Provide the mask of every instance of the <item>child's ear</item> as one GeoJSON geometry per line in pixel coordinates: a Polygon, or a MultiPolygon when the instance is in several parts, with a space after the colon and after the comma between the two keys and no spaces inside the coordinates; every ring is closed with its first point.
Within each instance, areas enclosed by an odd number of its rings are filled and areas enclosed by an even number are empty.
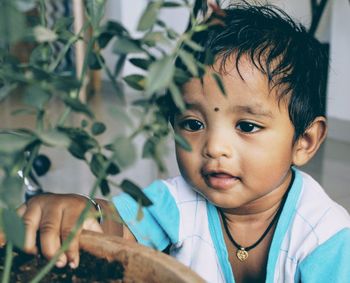
{"type": "Polygon", "coordinates": [[[315,154],[324,140],[326,136],[327,132],[327,125],[325,117],[320,116],[315,118],[315,119],[311,124],[306,130],[303,135],[298,138],[293,147],[293,165],[301,166],[307,163],[315,154]]]}

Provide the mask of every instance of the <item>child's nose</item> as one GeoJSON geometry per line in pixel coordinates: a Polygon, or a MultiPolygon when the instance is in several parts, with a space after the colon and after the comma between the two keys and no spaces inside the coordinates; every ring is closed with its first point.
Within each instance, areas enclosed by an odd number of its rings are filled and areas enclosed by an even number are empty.
{"type": "Polygon", "coordinates": [[[203,150],[204,155],[205,157],[215,159],[221,157],[225,157],[229,158],[232,156],[233,146],[233,141],[230,133],[226,131],[225,131],[216,130],[209,133],[208,134],[203,150]]]}

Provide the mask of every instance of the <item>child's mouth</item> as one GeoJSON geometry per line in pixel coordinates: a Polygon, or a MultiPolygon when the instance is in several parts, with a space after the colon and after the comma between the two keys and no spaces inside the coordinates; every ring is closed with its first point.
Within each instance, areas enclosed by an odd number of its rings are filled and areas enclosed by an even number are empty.
{"type": "Polygon", "coordinates": [[[232,188],[232,186],[236,183],[239,178],[224,172],[212,172],[208,173],[203,174],[207,184],[208,185],[215,189],[222,190],[226,190],[232,188]]]}

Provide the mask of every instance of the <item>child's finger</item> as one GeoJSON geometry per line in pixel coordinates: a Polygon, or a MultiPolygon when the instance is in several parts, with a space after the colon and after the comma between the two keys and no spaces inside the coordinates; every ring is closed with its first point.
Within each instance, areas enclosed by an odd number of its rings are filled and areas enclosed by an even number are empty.
{"type": "MultiPolygon", "coordinates": [[[[42,217],[40,224],[40,241],[41,251],[44,256],[49,259],[53,257],[61,246],[60,229],[62,218],[63,213],[61,209],[53,207],[52,208],[45,210],[45,217],[42,217]]],[[[66,265],[67,261],[66,256],[62,254],[56,264],[57,267],[62,267],[66,265]]]]}
{"type": "Polygon", "coordinates": [[[18,210],[19,215],[22,216],[23,221],[26,229],[25,241],[24,246],[24,251],[28,253],[36,254],[38,250],[36,240],[37,236],[37,232],[39,228],[40,220],[42,215],[42,211],[40,207],[36,205],[28,206],[24,204],[18,210]]]}
{"type": "MultiPolygon", "coordinates": [[[[69,247],[65,253],[67,257],[67,260],[71,268],[75,268],[78,267],[79,263],[79,238],[81,231],[81,229],[79,229],[76,234],[75,236],[70,243],[69,247]]],[[[76,225],[76,222],[78,218],[78,215],[73,215],[71,214],[69,209],[68,209],[63,212],[63,214],[60,233],[61,237],[61,241],[64,242],[67,238],[71,232],[72,228],[76,225]]]]}

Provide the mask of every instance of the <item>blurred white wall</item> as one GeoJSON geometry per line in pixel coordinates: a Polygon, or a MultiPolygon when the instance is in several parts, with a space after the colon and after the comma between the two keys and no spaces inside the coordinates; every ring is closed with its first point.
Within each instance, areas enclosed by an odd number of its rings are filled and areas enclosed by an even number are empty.
{"type": "Polygon", "coordinates": [[[331,25],[331,47],[330,51],[331,61],[331,69],[329,73],[328,95],[328,112],[329,116],[342,120],[350,121],[350,113],[349,109],[350,103],[350,99],[349,82],[350,76],[348,67],[350,66],[350,2],[347,0],[333,0],[333,9],[331,25]]]}

